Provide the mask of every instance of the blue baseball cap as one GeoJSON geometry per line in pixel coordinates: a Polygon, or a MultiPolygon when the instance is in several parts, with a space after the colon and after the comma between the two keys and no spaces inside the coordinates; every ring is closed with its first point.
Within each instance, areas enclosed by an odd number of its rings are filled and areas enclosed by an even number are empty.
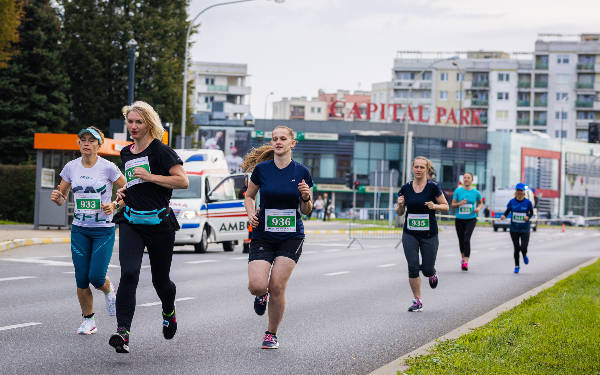
{"type": "Polygon", "coordinates": [[[94,138],[98,140],[99,144],[102,144],[102,138],[100,134],[95,129],[91,128],[84,128],[78,133],[78,137],[81,138],[82,135],[86,133],[87,133],[91,134],[94,138]]]}
{"type": "Polygon", "coordinates": [[[526,184],[519,182],[521,183],[517,183],[515,187],[515,190],[523,190],[523,191],[527,190],[527,185],[524,185],[526,184]]]}

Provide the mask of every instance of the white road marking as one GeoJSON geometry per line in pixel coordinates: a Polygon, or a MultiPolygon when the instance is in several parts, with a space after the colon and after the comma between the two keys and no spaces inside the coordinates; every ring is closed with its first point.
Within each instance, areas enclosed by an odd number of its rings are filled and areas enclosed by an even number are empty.
{"type": "MultiPolygon", "coordinates": [[[[73,267],[73,261],[61,261],[44,259],[36,258],[5,258],[0,260],[5,261],[16,262],[23,263],[38,264],[46,266],[64,266],[73,267]]],[[[110,264],[109,267],[115,268],[119,268],[121,267],[110,264]]]]}
{"type": "Polygon", "coordinates": [[[332,247],[347,246],[347,243],[319,243],[318,246],[325,247],[332,247]]]}
{"type": "Polygon", "coordinates": [[[234,260],[247,260],[248,258],[248,256],[239,256],[241,257],[237,257],[231,258],[234,260]]]}
{"type": "Polygon", "coordinates": [[[63,272],[63,274],[75,274],[75,271],[65,271],[67,272],[63,272]]]}
{"type": "Polygon", "coordinates": [[[8,326],[0,327],[0,331],[8,330],[13,329],[26,327],[31,326],[40,325],[43,323],[35,322],[28,322],[30,323],[25,323],[12,325],[8,326]]]}
{"type": "Polygon", "coordinates": [[[189,261],[184,263],[191,264],[198,264],[209,263],[213,263],[217,262],[216,260],[212,260],[208,259],[209,260],[205,260],[189,261]]]}
{"type": "Polygon", "coordinates": [[[341,271],[337,272],[323,274],[326,276],[334,276],[346,274],[350,273],[350,271],[341,271]]]}
{"type": "Polygon", "coordinates": [[[302,251],[302,253],[303,255],[308,254],[312,254],[316,253],[316,251],[312,251],[308,250],[310,251],[302,251]]]}
{"type": "Polygon", "coordinates": [[[390,264],[384,264],[376,266],[376,267],[380,268],[384,268],[391,267],[395,266],[397,264],[392,263],[388,263],[390,264]]]}
{"type": "MultiPolygon", "coordinates": [[[[137,306],[142,307],[148,307],[153,306],[160,305],[163,303],[159,301],[160,302],[154,302],[142,304],[137,305],[137,306]]],[[[195,297],[182,297],[184,298],[179,298],[175,300],[175,302],[179,302],[189,300],[195,299],[195,297]]]]}
{"type": "Polygon", "coordinates": [[[332,253],[341,251],[341,249],[329,249],[331,250],[326,250],[323,252],[328,253],[332,253]]]}
{"type": "Polygon", "coordinates": [[[12,277],[4,278],[0,278],[0,283],[1,281],[5,281],[20,280],[25,279],[38,278],[34,276],[20,276],[18,277],[12,277]]]}

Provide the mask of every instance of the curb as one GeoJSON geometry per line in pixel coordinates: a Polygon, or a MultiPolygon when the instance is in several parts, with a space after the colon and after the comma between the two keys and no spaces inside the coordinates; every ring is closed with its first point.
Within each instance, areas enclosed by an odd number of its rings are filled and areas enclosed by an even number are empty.
{"type": "Polygon", "coordinates": [[[71,242],[70,237],[58,237],[52,238],[39,238],[17,239],[4,241],[0,242],[0,252],[8,250],[14,248],[24,246],[36,245],[41,244],[69,243],[71,242]]]}
{"type": "Polygon", "coordinates": [[[575,273],[581,269],[598,261],[600,257],[596,257],[568,270],[539,286],[532,289],[527,292],[504,303],[484,314],[470,321],[440,337],[426,344],[373,371],[368,375],[396,375],[409,369],[409,367],[404,364],[404,360],[413,357],[428,354],[429,350],[439,342],[448,340],[455,339],[473,330],[486,324],[497,317],[501,313],[509,310],[517,306],[526,299],[534,296],[542,291],[551,287],[560,281],[575,273]]]}

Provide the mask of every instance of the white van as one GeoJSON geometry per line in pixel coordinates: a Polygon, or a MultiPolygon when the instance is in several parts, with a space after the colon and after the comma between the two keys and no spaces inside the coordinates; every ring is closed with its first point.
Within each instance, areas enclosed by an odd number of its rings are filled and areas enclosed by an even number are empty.
{"type": "MultiPolygon", "coordinates": [[[[494,193],[494,204],[492,208],[493,216],[494,220],[492,225],[494,231],[498,231],[498,229],[503,229],[503,231],[507,231],[510,227],[512,213],[509,214],[504,221],[500,219],[506,209],[507,204],[515,195],[515,190],[511,188],[512,189],[497,189],[494,193]]],[[[534,207],[534,214],[532,219],[530,228],[534,231],[537,231],[537,208],[534,207]]],[[[534,195],[531,189],[528,186],[525,191],[527,200],[528,198],[534,205],[534,195]]]]}
{"type": "Polygon", "coordinates": [[[241,243],[248,238],[247,217],[242,198],[239,192],[244,185],[244,174],[230,175],[223,152],[219,150],[189,149],[175,149],[176,152],[184,162],[183,167],[189,179],[189,188],[184,190],[173,190],[170,205],[174,212],[181,227],[175,236],[175,245],[194,245],[195,251],[201,253],[205,253],[209,243],[222,243],[224,251],[233,251],[235,245],[241,243]]]}

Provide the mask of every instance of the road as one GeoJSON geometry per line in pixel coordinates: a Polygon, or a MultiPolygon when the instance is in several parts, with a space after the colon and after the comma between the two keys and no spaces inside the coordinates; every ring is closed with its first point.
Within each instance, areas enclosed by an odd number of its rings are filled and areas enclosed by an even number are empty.
{"type": "MultiPolygon", "coordinates": [[[[213,244],[205,255],[179,248],[173,260],[172,277],[177,285],[177,312],[179,331],[172,341],[163,340],[161,330],[160,304],[151,284],[148,259],[145,255],[137,296],[138,305],[131,333],[131,354],[118,354],[106,343],[116,327],[115,319],[107,316],[101,294],[95,291],[98,333],[90,336],[75,335],[81,319],[75,292],[73,269],[68,245],[46,245],[23,247],[0,253],[0,366],[2,374],[50,374],[73,373],[114,374],[136,373],[145,374],[273,374],[365,374],[434,339],[567,270],[600,254],[599,231],[542,229],[532,234],[529,264],[517,275],[513,274],[512,247],[508,233],[495,233],[489,228],[477,228],[474,235],[471,271],[461,273],[456,238],[453,227],[444,227],[441,233],[437,265],[440,281],[438,288],[432,291],[424,281],[423,297],[425,310],[421,313],[407,313],[411,298],[407,279],[406,263],[401,248],[394,249],[394,240],[371,240],[347,249],[347,236],[317,235],[307,238],[302,256],[289,284],[287,310],[279,332],[280,349],[269,351],[259,349],[266,326],[266,316],[255,316],[252,306],[253,299],[247,292],[247,258],[238,246],[234,253],[225,253],[213,244]]],[[[119,276],[117,246],[108,274],[117,284],[119,276]]]]}

